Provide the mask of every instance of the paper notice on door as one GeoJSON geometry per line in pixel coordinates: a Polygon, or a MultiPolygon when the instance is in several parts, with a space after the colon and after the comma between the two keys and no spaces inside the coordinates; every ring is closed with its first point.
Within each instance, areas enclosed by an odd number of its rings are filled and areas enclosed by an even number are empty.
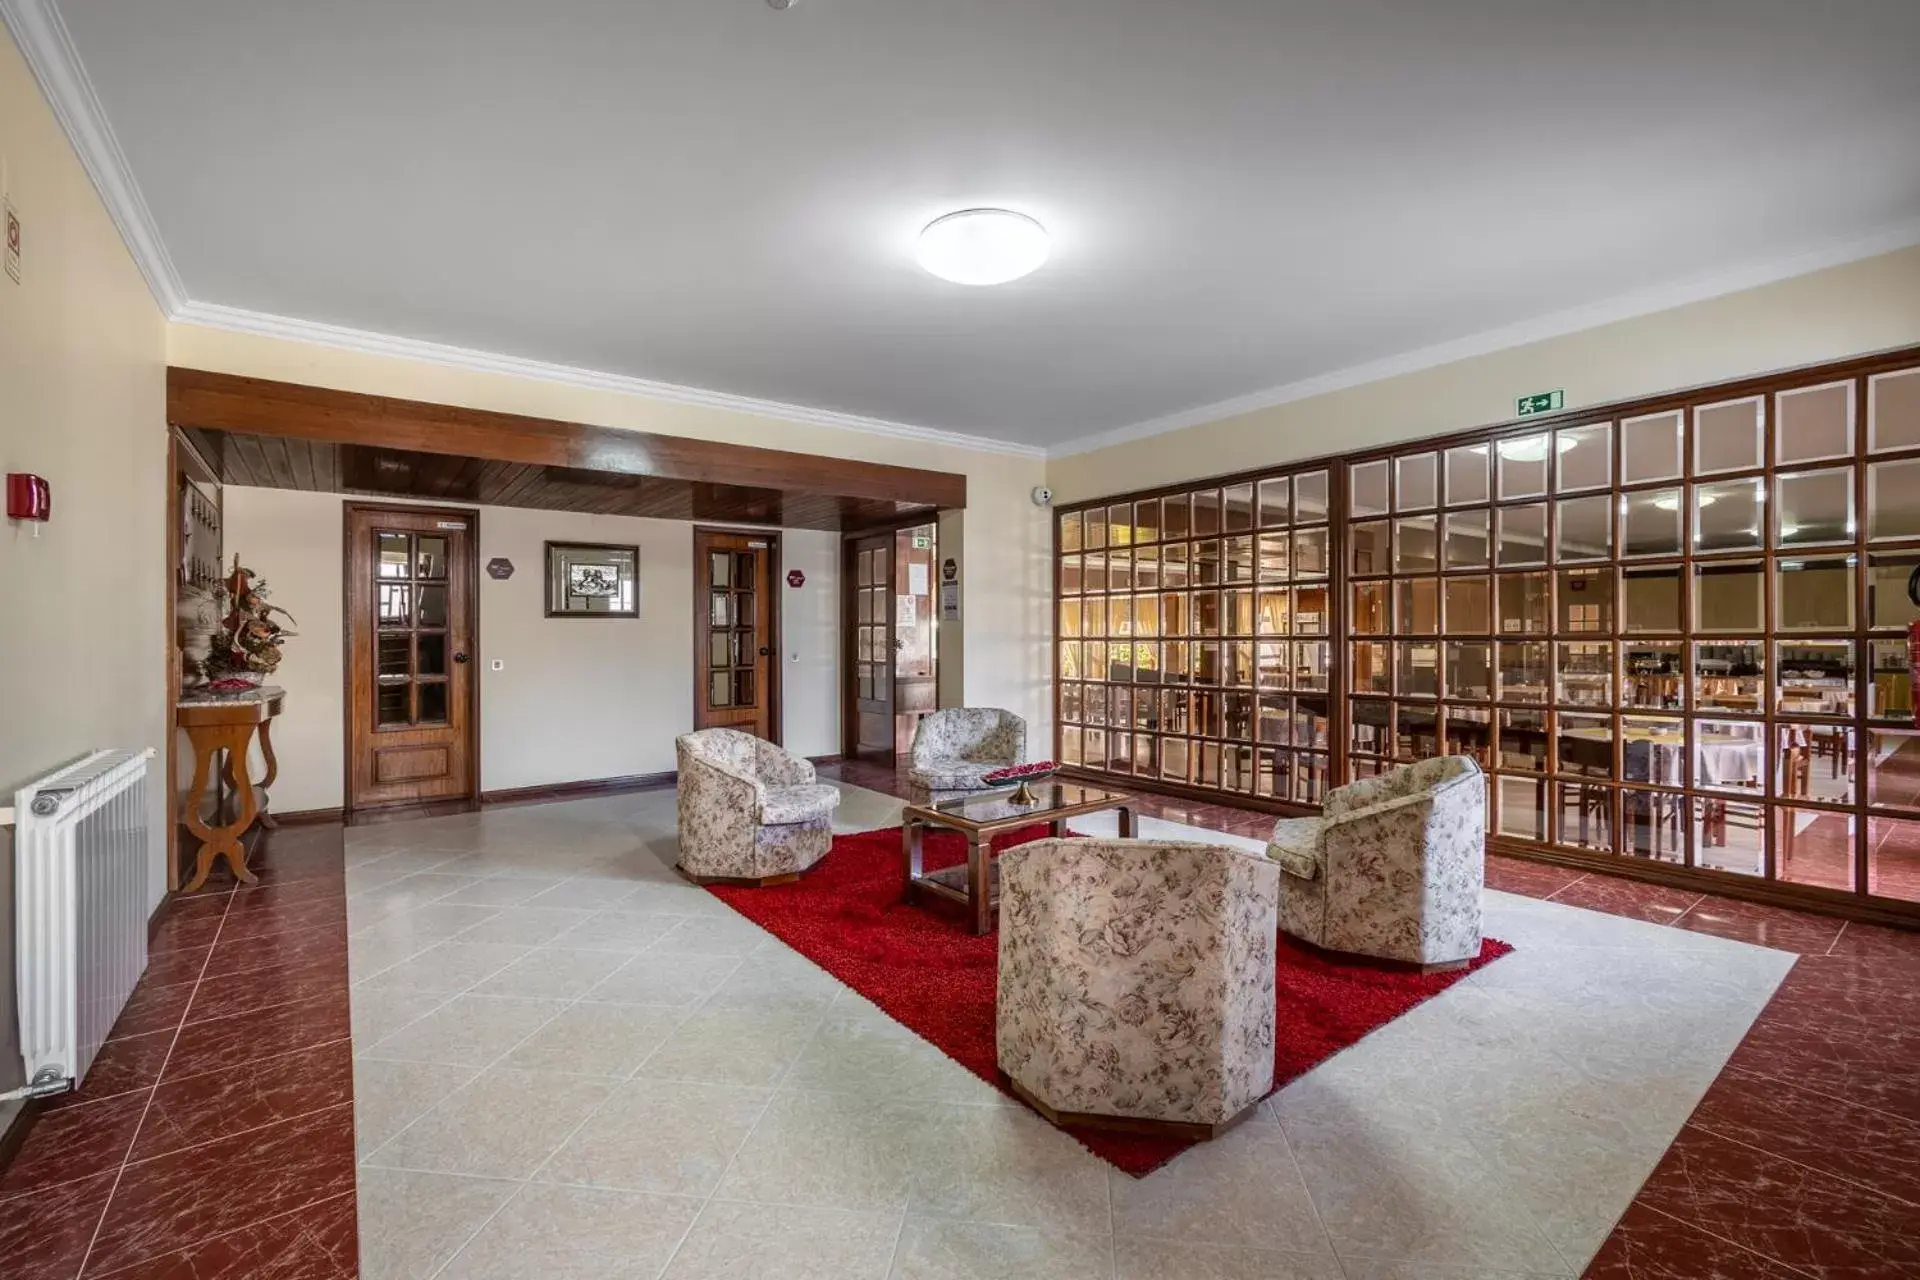
{"type": "Polygon", "coordinates": [[[901,595],[896,597],[897,603],[896,627],[900,629],[912,628],[916,625],[917,613],[917,597],[912,595],[901,595]]]}
{"type": "Polygon", "coordinates": [[[908,565],[909,575],[909,593],[914,597],[926,596],[929,592],[929,570],[927,565],[923,563],[912,563],[908,565]]]}

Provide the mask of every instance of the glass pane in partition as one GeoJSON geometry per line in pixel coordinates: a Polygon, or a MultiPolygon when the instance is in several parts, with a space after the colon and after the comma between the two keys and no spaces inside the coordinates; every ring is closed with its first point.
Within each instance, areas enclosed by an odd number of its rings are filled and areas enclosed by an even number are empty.
{"type": "Polygon", "coordinates": [[[1635,491],[1621,496],[1619,503],[1621,515],[1621,554],[1627,557],[1674,556],[1682,553],[1683,524],[1681,490],[1674,488],[1635,491]]]}
{"type": "Polygon", "coordinates": [[[1481,576],[1451,577],[1444,580],[1445,629],[1452,634],[1488,634],[1491,630],[1489,579],[1481,576]]]}
{"type": "Polygon", "coordinates": [[[1626,568],[1620,572],[1623,601],[1623,631],[1629,634],[1660,633],[1676,633],[1682,630],[1681,590],[1682,580],[1682,565],[1668,565],[1626,568]]]}
{"type": "Polygon", "coordinates": [[[1763,545],[1766,489],[1764,479],[1749,479],[1693,485],[1693,551],[1697,554],[1755,549],[1763,545]]]}
{"type": "Polygon", "coordinates": [[[1349,565],[1351,573],[1356,576],[1368,576],[1388,573],[1391,569],[1390,546],[1390,524],[1386,519],[1350,525],[1348,538],[1350,550],[1349,565]]]}
{"type": "Polygon", "coordinates": [[[1433,572],[1438,566],[1436,528],[1436,516],[1426,515],[1396,520],[1394,572],[1399,573],[1433,572]]]}
{"type": "Polygon", "coordinates": [[[1305,524],[1326,520],[1329,514],[1328,473],[1323,470],[1294,476],[1294,523],[1305,524]]]}
{"type": "Polygon", "coordinates": [[[1548,701],[1551,686],[1550,663],[1550,646],[1544,642],[1502,642],[1497,645],[1498,663],[1498,698],[1505,703],[1544,703],[1548,701]]]}
{"type": "Polygon", "coordinates": [[[1259,559],[1258,574],[1262,582],[1283,582],[1289,578],[1291,562],[1291,539],[1286,533],[1268,533],[1260,536],[1258,555],[1259,559]]]}
{"type": "Polygon", "coordinates": [[[1354,633],[1364,635],[1384,634],[1390,631],[1389,618],[1389,583],[1383,582],[1355,582],[1352,586],[1352,604],[1350,625],[1354,633]]]}
{"type": "Polygon", "coordinates": [[[1492,644],[1484,641],[1447,641],[1446,646],[1446,696],[1451,700],[1467,700],[1484,701],[1492,698],[1492,644]]]}
{"type": "Polygon", "coordinates": [[[1446,500],[1449,507],[1487,502],[1491,495],[1489,481],[1489,450],[1485,443],[1454,447],[1446,452],[1446,500]]]}
{"type": "Polygon", "coordinates": [[[1853,541],[1855,533],[1854,499],[1854,472],[1852,468],[1833,468],[1824,470],[1778,475],[1776,479],[1776,545],[1789,547],[1853,541]]]}
{"type": "Polygon", "coordinates": [[[1920,446],[1920,368],[1873,376],[1868,383],[1868,434],[1870,451],[1879,452],[1920,446]]]}
{"type": "Polygon", "coordinates": [[[1349,515],[1353,518],[1383,516],[1389,513],[1389,462],[1382,460],[1353,465],[1349,471],[1349,515]]]}
{"type": "Polygon", "coordinates": [[[1873,540],[1920,537],[1920,457],[1902,460],[1873,463],[1867,467],[1868,537],[1873,540]]]}
{"type": "Polygon", "coordinates": [[[1612,481],[1612,430],[1610,424],[1602,423],[1557,431],[1555,443],[1557,474],[1557,490],[1562,492],[1609,487],[1612,481]]]}
{"type": "Polygon", "coordinates": [[[1134,503],[1134,543],[1157,542],[1161,536],[1161,505],[1159,499],[1145,499],[1134,503]]]}
{"type": "Polygon", "coordinates": [[[1845,381],[1779,393],[1775,399],[1776,462],[1784,464],[1852,457],[1853,453],[1853,382],[1845,381]]]}
{"type": "Polygon", "coordinates": [[[1790,723],[1777,726],[1773,759],[1775,767],[1775,793],[1782,798],[1851,805],[1854,798],[1856,736],[1851,726],[1831,724],[1790,723]]]}
{"type": "Polygon", "coordinates": [[[1699,643],[1693,646],[1694,706],[1698,709],[1727,710],[1758,714],[1764,710],[1765,682],[1765,645],[1758,640],[1699,643]]]}
{"type": "Polygon", "coordinates": [[[1694,468],[1696,475],[1756,468],[1762,464],[1763,402],[1756,397],[1736,401],[1698,407],[1694,411],[1694,468]]]}
{"type": "Polygon", "coordinates": [[[1258,510],[1260,527],[1267,528],[1284,526],[1289,522],[1291,504],[1289,479],[1285,477],[1260,480],[1258,488],[1258,510]]]}
{"type": "Polygon", "coordinates": [[[1764,577],[1762,565],[1756,561],[1719,561],[1694,564],[1694,630],[1704,633],[1729,632],[1756,632],[1764,629],[1764,577]]]}
{"type": "Polygon", "coordinates": [[[1535,573],[1501,574],[1496,579],[1498,597],[1497,630],[1503,634],[1545,633],[1548,629],[1550,592],[1548,575],[1543,572],[1535,573]]]}
{"type": "Polygon", "coordinates": [[[1851,716],[1854,704],[1855,670],[1855,644],[1847,639],[1781,641],[1775,648],[1776,712],[1799,716],[1851,716]]]}
{"type": "Polygon", "coordinates": [[[1207,537],[1221,533],[1220,494],[1218,490],[1195,491],[1191,496],[1192,512],[1192,534],[1197,537],[1207,537]]]}
{"type": "Polygon", "coordinates": [[[1546,494],[1552,438],[1546,433],[1529,435],[1505,437],[1496,443],[1497,471],[1497,494],[1502,499],[1537,497],[1546,494]]]}
{"type": "Polygon", "coordinates": [[[1609,707],[1613,706],[1614,646],[1609,642],[1563,642],[1557,645],[1557,701],[1563,705],[1586,707],[1609,707]]]}
{"type": "Polygon", "coordinates": [[[1396,582],[1397,594],[1395,629],[1399,634],[1430,635],[1439,633],[1439,583],[1436,579],[1422,578],[1418,579],[1401,579],[1396,582]]]}
{"type": "Polygon", "coordinates": [[[1401,456],[1395,460],[1396,476],[1396,511],[1410,511],[1432,509],[1438,502],[1438,455],[1431,452],[1401,456]]]}
{"type": "Polygon", "coordinates": [[[1556,506],[1556,560],[1563,562],[1610,559],[1612,555],[1612,539],[1614,500],[1609,494],[1560,501],[1556,506]]]}
{"type": "Polygon", "coordinates": [[[1161,500],[1161,525],[1163,538],[1169,541],[1186,538],[1191,534],[1191,506],[1189,494],[1164,496],[1161,500]]]}
{"type": "Polygon", "coordinates": [[[1776,562],[1775,592],[1777,629],[1784,632],[1851,630],[1854,624],[1855,579],[1856,556],[1841,556],[1783,559],[1776,562]]]}
{"type": "Polygon", "coordinates": [[[1783,881],[1851,892],[1855,886],[1855,848],[1856,816],[1817,809],[1782,807],[1774,811],[1774,840],[1777,864],[1776,876],[1783,881]]]}
{"type": "Polygon", "coordinates": [[[1225,531],[1230,533],[1247,531],[1253,527],[1255,517],[1253,486],[1249,481],[1229,486],[1223,490],[1223,511],[1225,531]]]}
{"type": "Polygon", "coordinates": [[[1630,708],[1660,710],[1680,710],[1684,702],[1682,654],[1681,642],[1633,641],[1623,645],[1623,705],[1630,708]]]}
{"type": "Polygon", "coordinates": [[[1503,567],[1546,563],[1547,557],[1546,526],[1546,504],[1533,504],[1524,506],[1500,508],[1497,513],[1498,537],[1496,563],[1503,567]]]}
{"type": "Polygon", "coordinates": [[[1557,630],[1563,634],[1607,634],[1613,630],[1613,596],[1614,574],[1611,569],[1564,569],[1559,572],[1559,612],[1557,630]]]}
{"type": "Polygon", "coordinates": [[[1908,663],[1908,649],[1905,640],[1874,640],[1869,643],[1870,657],[1870,681],[1867,691],[1869,700],[1866,712],[1869,717],[1880,720],[1895,719],[1911,722],[1914,709],[1911,675],[1908,663]]]}
{"type": "Polygon", "coordinates": [[[1682,474],[1684,412],[1676,410],[1628,419],[1621,423],[1622,441],[1621,479],[1626,485],[1680,478],[1682,474]]]}
{"type": "Polygon", "coordinates": [[[1696,866],[1756,877],[1765,874],[1765,852],[1764,810],[1761,805],[1720,796],[1695,797],[1692,803],[1692,836],[1696,866]]]}
{"type": "Polygon", "coordinates": [[[1867,730],[1866,740],[1870,749],[1867,758],[1867,801],[1876,808],[1920,810],[1920,731],[1910,726],[1894,727],[1876,727],[1867,730]]]}
{"type": "Polygon", "coordinates": [[[1445,518],[1445,539],[1444,559],[1446,569],[1484,568],[1489,564],[1490,534],[1490,513],[1485,509],[1450,512],[1445,518]]]}

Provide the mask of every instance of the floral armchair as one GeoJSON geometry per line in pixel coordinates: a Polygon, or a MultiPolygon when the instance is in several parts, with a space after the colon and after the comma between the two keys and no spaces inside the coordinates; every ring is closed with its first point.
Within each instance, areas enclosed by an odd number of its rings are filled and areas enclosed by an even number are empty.
{"type": "Polygon", "coordinates": [[[1272,1089],[1275,1061],[1276,916],[1280,873],[1270,860],[1225,846],[1152,840],[1072,838],[1040,840],[1010,848],[998,858],[1001,885],[996,1032],[998,1066],[1017,1092],[1050,1119],[1206,1137],[1238,1117],[1272,1089]]]}
{"type": "Polygon", "coordinates": [[[1321,817],[1278,821],[1267,852],[1283,869],[1279,927],[1292,936],[1325,949],[1426,966],[1453,966],[1480,954],[1485,856],[1485,780],[1477,764],[1466,756],[1446,756],[1423,761],[1328,792],[1321,817]]]}
{"type": "Polygon", "coordinates": [[[813,765],[775,745],[734,729],[706,729],[677,737],[679,869],[695,881],[739,881],[764,884],[791,880],[825,856],[832,842],[832,814],[842,798],[835,787],[817,784],[813,765]]]}
{"type": "Polygon", "coordinates": [[[924,804],[987,788],[983,774],[1025,761],[1025,720],[1011,712],[993,708],[949,708],[931,712],[920,719],[911,748],[908,779],[912,802],[924,804]]]}

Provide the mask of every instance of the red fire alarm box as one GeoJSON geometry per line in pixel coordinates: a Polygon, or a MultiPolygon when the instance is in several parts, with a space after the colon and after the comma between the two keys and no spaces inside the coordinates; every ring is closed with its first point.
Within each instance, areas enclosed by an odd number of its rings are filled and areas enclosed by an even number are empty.
{"type": "Polygon", "coordinates": [[[10,473],[7,477],[7,517],[15,520],[49,521],[51,513],[51,491],[49,483],[39,476],[26,473],[10,473]]]}

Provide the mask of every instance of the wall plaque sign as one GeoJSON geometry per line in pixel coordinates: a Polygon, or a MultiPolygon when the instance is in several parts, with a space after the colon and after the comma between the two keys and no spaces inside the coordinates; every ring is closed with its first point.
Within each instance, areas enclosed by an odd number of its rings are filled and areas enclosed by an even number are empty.
{"type": "Polygon", "coordinates": [[[488,561],[486,568],[490,577],[496,580],[507,580],[513,575],[515,568],[510,559],[503,557],[496,557],[488,561]]]}

